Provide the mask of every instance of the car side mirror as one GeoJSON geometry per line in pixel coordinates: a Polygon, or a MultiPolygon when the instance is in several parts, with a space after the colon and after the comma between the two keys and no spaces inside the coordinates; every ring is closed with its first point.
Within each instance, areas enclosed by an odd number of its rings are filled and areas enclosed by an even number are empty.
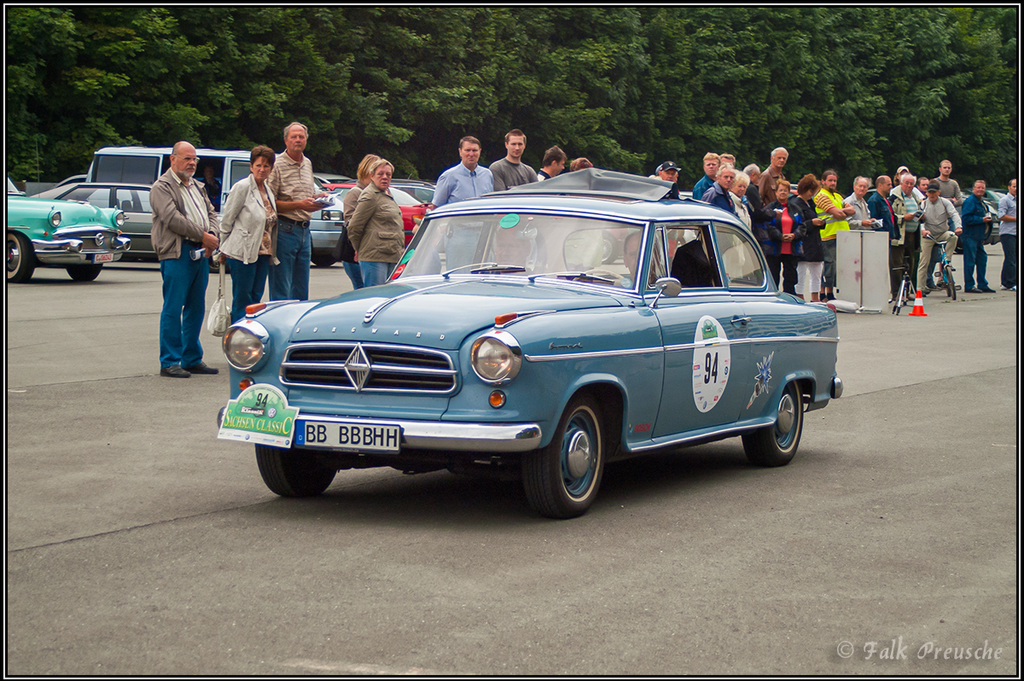
{"type": "Polygon", "coordinates": [[[656,307],[659,299],[663,296],[674,298],[678,296],[682,289],[682,286],[679,280],[673,277],[663,277],[655,280],[655,286],[658,290],[658,294],[652,302],[651,307],[656,307]]]}

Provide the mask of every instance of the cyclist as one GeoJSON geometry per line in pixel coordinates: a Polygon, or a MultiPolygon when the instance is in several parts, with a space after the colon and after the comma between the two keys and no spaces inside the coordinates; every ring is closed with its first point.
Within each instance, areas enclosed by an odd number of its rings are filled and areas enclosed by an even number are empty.
{"type": "Polygon", "coordinates": [[[927,187],[927,198],[924,202],[924,213],[920,220],[923,238],[931,235],[931,239],[922,239],[922,250],[918,270],[918,290],[927,290],[926,285],[932,250],[937,242],[945,242],[947,254],[953,253],[962,230],[961,218],[952,202],[940,196],[940,184],[933,180],[927,187]],[[949,229],[951,219],[954,227],[953,231],[949,229]]]}

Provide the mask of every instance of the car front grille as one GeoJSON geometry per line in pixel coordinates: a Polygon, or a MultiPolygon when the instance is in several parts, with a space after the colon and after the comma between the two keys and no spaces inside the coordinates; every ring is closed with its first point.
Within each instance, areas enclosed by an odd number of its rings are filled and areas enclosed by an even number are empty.
{"type": "Polygon", "coordinates": [[[305,386],[361,392],[409,392],[443,394],[454,392],[456,385],[456,373],[450,357],[443,352],[408,346],[346,342],[295,344],[287,349],[280,370],[281,383],[290,386],[305,386]]]}

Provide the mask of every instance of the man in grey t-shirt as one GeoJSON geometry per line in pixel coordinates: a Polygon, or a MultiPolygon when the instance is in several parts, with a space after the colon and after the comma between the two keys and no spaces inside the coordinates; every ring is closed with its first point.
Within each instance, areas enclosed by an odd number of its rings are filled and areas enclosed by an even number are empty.
{"type": "Polygon", "coordinates": [[[526,145],[526,136],[520,129],[513,129],[505,135],[505,144],[507,151],[506,157],[492,164],[489,168],[493,176],[494,186],[494,191],[503,191],[512,187],[537,181],[537,173],[528,165],[520,161],[526,145]]]}

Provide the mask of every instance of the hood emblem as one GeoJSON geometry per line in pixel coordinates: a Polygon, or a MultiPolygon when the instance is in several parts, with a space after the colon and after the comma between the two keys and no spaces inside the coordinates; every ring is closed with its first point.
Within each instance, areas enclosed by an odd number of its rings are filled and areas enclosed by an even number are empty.
{"type": "Polygon", "coordinates": [[[371,364],[361,344],[357,344],[350,353],[343,366],[346,374],[348,378],[357,392],[361,391],[368,380],[371,373],[371,364]]]}

